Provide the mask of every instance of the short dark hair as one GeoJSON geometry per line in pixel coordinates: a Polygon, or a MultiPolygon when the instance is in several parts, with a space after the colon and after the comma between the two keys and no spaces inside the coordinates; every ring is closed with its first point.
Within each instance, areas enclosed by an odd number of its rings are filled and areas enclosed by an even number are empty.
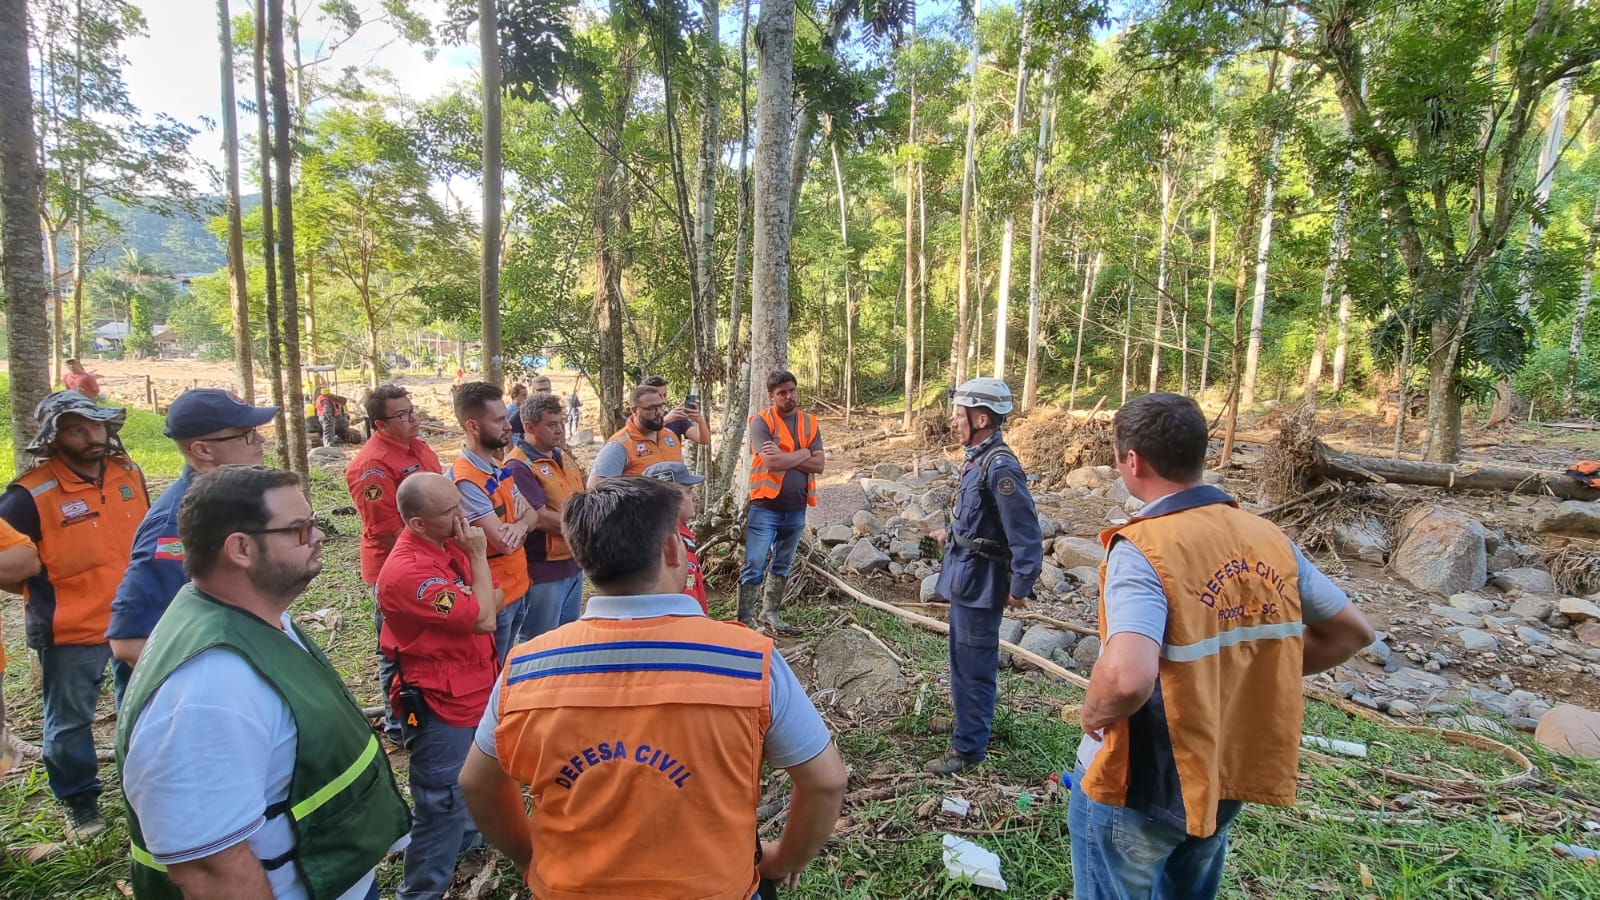
{"type": "Polygon", "coordinates": [[[766,380],[766,390],[770,393],[786,383],[790,383],[797,384],[797,380],[793,373],[787,370],[778,370],[771,373],[766,380]]]}
{"type": "Polygon", "coordinates": [[[364,400],[364,408],[369,424],[374,424],[387,417],[387,402],[391,400],[399,400],[409,398],[409,393],[405,388],[397,384],[390,383],[381,385],[370,392],[369,396],[364,400]]]}
{"type": "Polygon", "coordinates": [[[510,389],[511,395],[515,396],[519,391],[526,392],[528,387],[524,383],[518,382],[512,385],[510,389]]]}
{"type": "Polygon", "coordinates": [[[505,394],[498,386],[485,382],[478,381],[465,383],[459,386],[455,392],[453,402],[455,416],[459,420],[470,419],[482,414],[490,403],[503,400],[505,394]]]}
{"type": "Polygon", "coordinates": [[[543,415],[547,413],[554,413],[565,416],[565,412],[562,400],[554,394],[543,392],[537,392],[529,395],[519,406],[518,413],[524,422],[530,424],[536,424],[540,422],[543,415]]]}
{"type": "Polygon", "coordinates": [[[178,517],[179,536],[183,544],[185,571],[192,577],[204,577],[216,568],[226,539],[234,533],[247,532],[265,528],[271,516],[265,497],[268,491],[282,487],[301,487],[301,479],[297,473],[263,466],[225,465],[209,471],[195,474],[181,501],[178,517]]]}
{"type": "Polygon", "coordinates": [[[1199,481],[1203,475],[1209,440],[1207,422],[1197,403],[1189,397],[1165,392],[1144,395],[1131,400],[1118,409],[1113,420],[1113,440],[1117,458],[1122,460],[1131,449],[1161,477],[1171,481],[1199,481]]]}
{"type": "Polygon", "coordinates": [[[669,536],[676,535],[681,496],[678,488],[673,484],[641,476],[623,476],[606,479],[593,490],[569,496],[562,509],[562,532],[578,564],[598,588],[611,594],[651,592],[661,567],[660,547],[669,536]]]}
{"type": "Polygon", "coordinates": [[[668,386],[668,381],[664,376],[658,375],[653,375],[646,378],[641,382],[641,386],[647,386],[661,388],[668,386]]]}
{"type": "Polygon", "coordinates": [[[644,394],[649,393],[660,395],[659,387],[641,384],[630,391],[629,400],[629,407],[638,406],[640,401],[644,394]]]}

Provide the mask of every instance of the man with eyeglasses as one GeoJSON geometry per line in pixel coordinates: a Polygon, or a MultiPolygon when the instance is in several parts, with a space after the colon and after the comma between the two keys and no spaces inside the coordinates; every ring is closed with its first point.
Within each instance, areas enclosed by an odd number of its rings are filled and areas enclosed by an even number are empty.
{"type": "MultiPolygon", "coordinates": [[[[361,580],[374,589],[384,563],[405,525],[397,507],[398,486],[407,478],[420,472],[441,474],[441,464],[434,450],[419,438],[420,424],[414,403],[404,386],[386,383],[373,390],[364,405],[372,436],[347,466],[345,474],[349,493],[362,525],[360,544],[361,580]]],[[[398,743],[401,729],[389,706],[390,687],[394,679],[394,665],[377,646],[376,637],[374,646],[379,656],[379,675],[385,709],[384,732],[398,743]]],[[[382,632],[382,609],[375,611],[375,636],[382,632]]]]}
{"type": "Polygon", "coordinates": [[[149,635],[179,589],[189,580],[183,565],[186,550],[178,532],[178,508],[195,474],[231,464],[258,465],[263,459],[265,438],[258,429],[274,418],[278,407],[252,407],[222,389],[200,388],[183,393],[169,406],[164,434],[175,442],[186,463],[179,477],[154,501],[137,530],[128,567],[112,602],[110,624],[106,633],[114,658],[129,666],[135,665],[149,635]]]}
{"type": "Polygon", "coordinates": [[[185,568],[192,577],[150,636],[118,722],[115,745],[127,806],[134,896],[205,898],[268,897],[377,898],[375,865],[407,842],[411,816],[379,742],[338,673],[314,641],[295,625],[287,611],[321,570],[324,537],[296,474],[257,466],[226,466],[196,476],[179,509],[179,533],[186,546],[185,568]]]}
{"type": "Polygon", "coordinates": [[[622,475],[640,475],[650,466],[660,462],[683,462],[682,438],[664,425],[668,405],[657,387],[643,385],[633,388],[630,397],[631,414],[621,430],[612,435],[596,456],[586,488],[592,490],[605,479],[622,475]]]}

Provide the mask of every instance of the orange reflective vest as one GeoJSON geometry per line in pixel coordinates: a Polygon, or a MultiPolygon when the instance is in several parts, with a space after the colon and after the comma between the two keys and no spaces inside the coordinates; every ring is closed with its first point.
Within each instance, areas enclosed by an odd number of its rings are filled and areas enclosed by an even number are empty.
{"type": "MultiPolygon", "coordinates": [[[[584,476],[578,463],[568,454],[563,455],[565,462],[558,461],[554,456],[531,459],[519,446],[514,448],[506,455],[506,461],[519,461],[527,465],[533,476],[544,490],[546,495],[546,506],[559,513],[570,496],[584,492],[584,476]]],[[[545,544],[544,560],[552,562],[570,559],[572,554],[560,532],[541,531],[537,532],[544,536],[545,544]]]]}
{"type": "MultiPolygon", "coordinates": [[[[1296,558],[1291,543],[1273,523],[1241,510],[1220,489],[1190,488],[1192,505],[1102,532],[1101,539],[1108,552],[1115,537],[1126,539],[1142,552],[1160,578],[1169,603],[1166,631],[1160,654],[1158,684],[1150,700],[1131,717],[1105,728],[1105,741],[1086,771],[1081,788],[1097,802],[1133,808],[1200,838],[1215,834],[1218,801],[1228,799],[1286,807],[1294,805],[1302,713],[1303,630],[1296,558]]],[[[1102,563],[1100,608],[1101,636],[1104,641],[1107,598],[1102,563]]]]}
{"type": "Polygon", "coordinates": [[[752,630],[700,617],[665,616],[630,620],[583,619],[523,643],[508,660],[501,685],[496,747],[499,764],[514,780],[531,786],[533,863],[526,876],[534,897],[556,900],[602,897],[750,898],[758,885],[753,849],[764,741],[770,718],[771,640],[752,630]]]}
{"type": "Polygon", "coordinates": [[[107,456],[100,482],[87,481],[56,458],[48,458],[13,482],[29,490],[38,511],[40,530],[38,549],[52,596],[36,595],[31,586],[26,592],[30,645],[90,645],[104,643],[111,612],[111,603],[127,569],[136,532],[150,504],[141,469],[127,458],[107,456]]]}
{"type": "Polygon", "coordinates": [[[609,442],[619,442],[626,452],[627,461],[622,475],[640,475],[651,465],[658,462],[683,462],[681,439],[666,427],[650,434],[638,428],[634,420],[630,415],[623,427],[609,438],[609,442]]]}
{"type": "MultiPolygon", "coordinates": [[[[757,416],[764,421],[781,451],[787,453],[809,447],[820,433],[816,419],[802,410],[796,410],[796,422],[799,434],[792,433],[775,408],[769,407],[751,418],[752,423],[757,416]]],[[[778,497],[786,473],[770,471],[761,453],[754,453],[752,460],[749,482],[751,500],[769,500],[778,497]]],[[[815,479],[814,474],[806,473],[807,505],[817,506],[815,479]]]]}
{"type": "MultiPolygon", "coordinates": [[[[489,496],[495,513],[502,522],[513,523],[517,521],[516,496],[514,483],[509,473],[499,476],[484,472],[464,455],[456,457],[451,472],[452,481],[466,481],[476,485],[489,496]]],[[[488,560],[490,569],[496,583],[504,592],[505,606],[509,607],[523,598],[532,584],[527,571],[526,552],[520,547],[511,553],[490,553],[488,560]]]]}

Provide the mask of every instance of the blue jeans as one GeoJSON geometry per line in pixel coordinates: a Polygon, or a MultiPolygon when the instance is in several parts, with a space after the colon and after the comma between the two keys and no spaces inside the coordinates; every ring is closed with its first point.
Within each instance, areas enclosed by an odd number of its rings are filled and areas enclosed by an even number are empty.
{"type": "MultiPolygon", "coordinates": [[[[41,664],[44,713],[42,752],[51,791],[59,799],[64,800],[85,794],[97,797],[104,788],[99,776],[92,726],[108,663],[111,659],[109,643],[90,645],[61,645],[37,651],[41,664]]],[[[119,706],[131,669],[117,661],[113,666],[115,703],[119,706]]]]}
{"type": "Polygon", "coordinates": [[[770,572],[776,578],[787,578],[805,525],[805,509],[783,512],[774,511],[763,506],[752,503],[749,508],[745,542],[745,558],[739,584],[761,584],[766,578],[769,554],[771,558],[770,572]]]}
{"type": "Polygon", "coordinates": [[[533,588],[530,587],[529,591],[518,601],[507,606],[498,613],[494,635],[495,648],[498,664],[503,665],[509,651],[523,628],[524,621],[529,613],[533,588]]]}
{"type": "Polygon", "coordinates": [[[398,898],[424,898],[438,900],[450,886],[459,853],[479,843],[480,838],[468,812],[458,777],[472,743],[475,728],[451,726],[431,716],[416,734],[410,745],[410,789],[414,803],[411,841],[404,853],[404,872],[398,898]]]}
{"type": "Polygon", "coordinates": [[[1238,801],[1224,800],[1219,803],[1216,832],[1208,838],[1195,838],[1178,828],[1128,808],[1102,804],[1086,796],[1079,785],[1084,773],[1080,767],[1074,774],[1069,810],[1074,896],[1080,900],[1207,900],[1217,895],[1227,850],[1229,828],[1243,805],[1238,801]]]}
{"type": "Polygon", "coordinates": [[[535,583],[530,589],[525,602],[529,606],[515,643],[521,643],[575,620],[580,616],[583,577],[581,572],[566,578],[551,582],[535,583]]]}

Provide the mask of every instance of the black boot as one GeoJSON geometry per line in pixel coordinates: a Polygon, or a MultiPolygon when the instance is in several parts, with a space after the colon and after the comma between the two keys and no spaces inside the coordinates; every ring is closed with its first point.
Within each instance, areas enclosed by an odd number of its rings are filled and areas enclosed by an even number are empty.
{"type": "Polygon", "coordinates": [[[761,583],[746,584],[740,583],[738,587],[737,613],[736,618],[739,623],[753,629],[758,629],[758,624],[756,620],[756,607],[761,587],[761,583]]]}
{"type": "Polygon", "coordinates": [[[780,612],[788,581],[788,577],[769,576],[765,586],[762,602],[761,622],[766,629],[775,635],[783,635],[794,636],[802,633],[800,629],[788,625],[781,620],[780,612]]]}

